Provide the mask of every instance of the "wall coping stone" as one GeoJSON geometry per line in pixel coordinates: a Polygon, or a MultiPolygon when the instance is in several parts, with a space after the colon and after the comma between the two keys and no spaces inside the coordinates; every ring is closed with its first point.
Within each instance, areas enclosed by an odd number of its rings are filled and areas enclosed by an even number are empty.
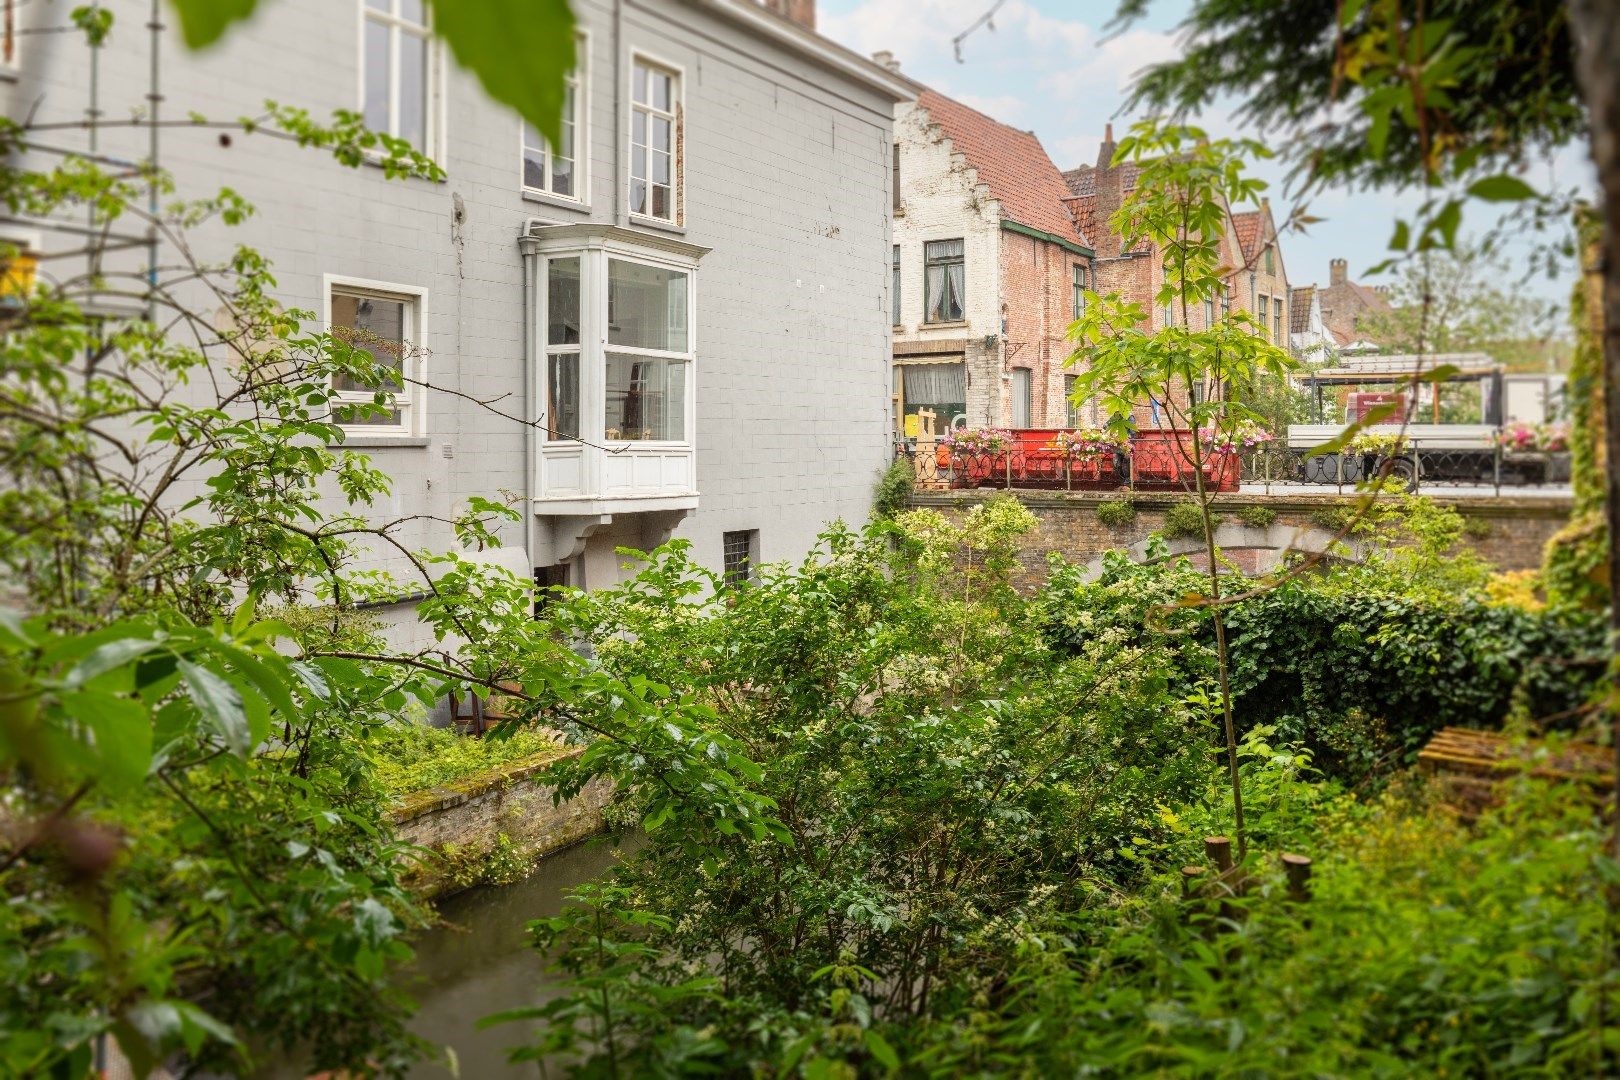
{"type": "Polygon", "coordinates": [[[497,790],[503,790],[532,776],[556,761],[581,754],[584,748],[558,748],[519,758],[440,786],[409,793],[401,797],[399,803],[387,812],[388,820],[396,826],[426,815],[466,803],[497,790]]]}

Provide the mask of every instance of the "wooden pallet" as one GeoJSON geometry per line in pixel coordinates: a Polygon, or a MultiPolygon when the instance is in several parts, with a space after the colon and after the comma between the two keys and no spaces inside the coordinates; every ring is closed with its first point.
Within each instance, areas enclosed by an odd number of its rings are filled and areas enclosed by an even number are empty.
{"type": "Polygon", "coordinates": [[[1497,787],[1502,781],[1527,772],[1537,777],[1573,782],[1590,789],[1595,798],[1605,798],[1612,783],[1612,757],[1609,749],[1590,743],[1564,743],[1554,755],[1545,755],[1545,744],[1538,740],[1513,740],[1499,733],[1462,728],[1448,727],[1438,732],[1418,755],[1419,766],[1447,791],[1448,802],[1470,819],[1498,801],[1497,787]]]}

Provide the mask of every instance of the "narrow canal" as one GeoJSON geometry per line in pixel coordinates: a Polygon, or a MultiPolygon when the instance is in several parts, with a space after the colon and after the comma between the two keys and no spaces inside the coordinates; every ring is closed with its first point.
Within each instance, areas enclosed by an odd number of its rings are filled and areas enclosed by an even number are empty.
{"type": "MultiPolygon", "coordinates": [[[[544,970],[543,958],[530,947],[525,927],[530,920],[560,913],[565,895],[577,885],[600,876],[616,862],[614,845],[605,838],[593,838],[541,861],[529,878],[510,886],[477,888],[442,900],[438,906],[445,923],[415,940],[416,960],[403,982],[420,1006],[410,1028],[433,1043],[453,1048],[462,1079],[542,1076],[538,1063],[508,1064],[507,1050],[526,1041],[533,1026],[512,1022],[481,1031],[476,1027],[480,1017],[545,1001],[555,984],[544,970]]],[[[444,1064],[422,1064],[410,1075],[441,1080],[452,1075],[444,1064]]]]}

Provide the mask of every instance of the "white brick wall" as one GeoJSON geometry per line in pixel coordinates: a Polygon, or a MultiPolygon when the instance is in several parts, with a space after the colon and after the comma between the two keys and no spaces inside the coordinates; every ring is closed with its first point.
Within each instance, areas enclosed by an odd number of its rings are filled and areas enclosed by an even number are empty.
{"type": "MultiPolygon", "coordinates": [[[[832,518],[865,519],[873,481],[887,462],[890,100],[679,0],[623,8],[623,54],[642,48],[685,71],[686,143],[685,241],[713,248],[697,275],[698,510],[678,526],[702,561],[719,568],[723,530],[758,528],[763,559],[799,558],[832,518]]],[[[521,411],[523,381],[521,260],[516,240],[523,220],[614,222],[620,158],[616,151],[612,7],[604,0],[575,0],[576,14],[589,32],[590,209],[569,210],[523,198],[519,188],[519,119],[484,97],[471,76],[451,69],[446,80],[445,182],[387,181],[376,168],[345,169],[318,152],[239,132],[225,149],[213,130],[165,129],[161,159],[189,196],[229,184],[260,211],[241,230],[207,229],[194,239],[205,256],[220,256],[242,241],[271,257],[286,304],[320,312],[322,274],[346,275],[427,288],[431,378],[447,387],[521,411]],[[452,236],[452,199],[459,195],[467,213],[458,244],[452,236]]],[[[187,55],[173,30],[163,39],[163,109],[170,118],[196,111],[224,120],[254,113],[268,97],[321,115],[357,105],[358,0],[278,0],[209,53],[187,55]]],[[[428,395],[427,445],[370,451],[396,481],[397,497],[382,512],[449,514],[469,496],[523,488],[522,429],[452,395],[428,395]]],[[[89,53],[78,33],[26,34],[20,80],[0,83],[8,117],[33,111],[41,122],[77,120],[87,107],[89,53]]],[[[143,105],[149,57],[145,0],[107,0],[116,25],[101,58],[101,109],[116,119],[143,105]]],[[[145,132],[117,130],[103,134],[102,151],[134,158],[145,156],[145,132]]],[[[58,3],[20,6],[25,27],[66,24],[69,12],[58,3]]],[[[447,545],[447,529],[421,526],[400,533],[405,543],[447,545]]],[[[56,145],[84,146],[83,131],[53,134],[56,145]]],[[[611,564],[611,551],[594,542],[594,564],[611,564]]],[[[505,529],[506,543],[521,544],[520,528],[505,529]]],[[[969,257],[989,268],[993,254],[969,257]]]]}

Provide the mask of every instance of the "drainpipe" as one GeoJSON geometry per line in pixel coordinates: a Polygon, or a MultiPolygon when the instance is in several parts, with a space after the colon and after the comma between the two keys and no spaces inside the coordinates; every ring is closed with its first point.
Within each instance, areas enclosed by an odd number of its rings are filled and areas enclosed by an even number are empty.
{"type": "Polygon", "coordinates": [[[627,177],[624,173],[624,105],[628,103],[628,87],[623,75],[623,0],[613,0],[613,33],[612,37],[614,89],[612,99],[614,104],[613,203],[614,223],[622,227],[627,224],[625,212],[627,177]]]}
{"type": "Polygon", "coordinates": [[[528,234],[529,224],[525,221],[519,243],[522,255],[523,291],[522,309],[523,343],[522,399],[524,404],[523,519],[524,544],[531,575],[535,566],[535,481],[537,442],[534,422],[537,416],[535,377],[538,350],[536,339],[538,254],[536,241],[528,234]]]}

